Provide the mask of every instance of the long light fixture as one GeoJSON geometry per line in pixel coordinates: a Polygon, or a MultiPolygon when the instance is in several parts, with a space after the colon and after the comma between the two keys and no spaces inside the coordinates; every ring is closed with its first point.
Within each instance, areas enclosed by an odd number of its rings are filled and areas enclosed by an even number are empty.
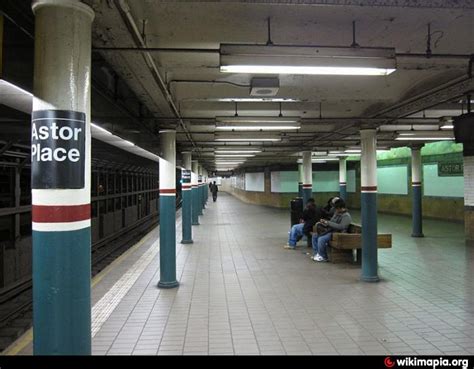
{"type": "Polygon", "coordinates": [[[320,75],[357,75],[380,76],[392,74],[396,69],[395,48],[325,47],[275,46],[220,44],[220,71],[227,73],[283,74],[320,75]]]}
{"type": "Polygon", "coordinates": [[[247,149],[235,150],[225,150],[221,149],[223,150],[217,150],[213,152],[216,154],[242,154],[258,153],[263,152],[260,150],[256,150],[252,149],[246,150],[247,149]]]}
{"type": "Polygon", "coordinates": [[[234,142],[276,142],[281,141],[281,137],[273,135],[274,136],[268,135],[259,135],[259,132],[249,135],[242,135],[244,134],[234,135],[229,134],[225,135],[222,135],[218,133],[216,135],[215,141],[234,142]]]}
{"type": "Polygon", "coordinates": [[[404,141],[429,141],[454,140],[453,132],[445,131],[407,131],[405,132],[399,132],[399,133],[395,140],[404,141]]]}
{"type": "Polygon", "coordinates": [[[298,123],[300,119],[299,117],[281,117],[275,116],[271,117],[259,116],[219,116],[215,118],[217,123],[229,123],[227,124],[245,123],[262,125],[267,124],[284,124],[289,125],[293,123],[298,123]]]}
{"type": "Polygon", "coordinates": [[[218,158],[238,158],[251,157],[255,157],[255,154],[215,154],[215,157],[218,158]]]}
{"type": "Polygon", "coordinates": [[[297,130],[301,128],[300,124],[296,123],[284,123],[280,122],[266,123],[254,124],[256,123],[247,123],[241,122],[243,123],[216,123],[216,130],[231,131],[270,131],[293,130],[297,130]]]}
{"type": "Polygon", "coordinates": [[[206,101],[210,101],[227,102],[286,102],[297,102],[301,100],[290,98],[286,98],[264,97],[257,97],[255,98],[226,98],[208,99],[204,100],[206,101]]]}

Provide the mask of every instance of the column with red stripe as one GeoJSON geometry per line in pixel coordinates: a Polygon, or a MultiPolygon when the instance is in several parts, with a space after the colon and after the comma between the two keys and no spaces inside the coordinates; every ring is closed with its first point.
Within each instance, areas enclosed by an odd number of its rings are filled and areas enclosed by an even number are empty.
{"type": "Polygon", "coordinates": [[[303,154],[303,206],[305,206],[307,202],[312,196],[312,163],[311,156],[312,152],[310,151],[304,151],[303,154]]]}
{"type": "Polygon", "coordinates": [[[193,243],[192,234],[192,202],[191,167],[191,160],[192,152],[183,152],[183,165],[184,169],[182,169],[182,197],[183,201],[182,208],[182,238],[181,243],[186,244],[193,243]]]}
{"type": "Polygon", "coordinates": [[[199,199],[198,192],[199,194],[198,183],[198,168],[199,164],[197,160],[192,160],[192,169],[191,176],[192,192],[191,190],[192,196],[192,225],[199,225],[199,199]]]}
{"type": "Polygon", "coordinates": [[[339,180],[340,196],[343,200],[347,202],[347,174],[346,157],[340,157],[339,160],[339,180]]]}
{"type": "Polygon", "coordinates": [[[204,206],[203,201],[203,189],[202,170],[202,165],[200,164],[198,164],[198,210],[198,215],[203,215],[203,210],[204,206]]]}
{"type": "Polygon", "coordinates": [[[173,288],[178,286],[179,284],[176,278],[176,176],[175,172],[176,164],[176,130],[162,130],[159,132],[160,142],[159,177],[160,209],[160,280],[157,287],[164,288],[173,288]]]}
{"type": "Polygon", "coordinates": [[[378,273],[377,236],[377,169],[376,146],[376,129],[365,129],[360,131],[361,139],[361,207],[362,229],[362,269],[361,280],[368,282],[375,282],[379,281],[378,273]]]}
{"type": "Polygon", "coordinates": [[[34,92],[31,131],[32,235],[33,247],[33,349],[35,355],[89,355],[91,351],[91,251],[90,172],[91,161],[90,112],[91,26],[94,15],[92,9],[81,2],[42,0],[33,2],[33,11],[35,15],[35,43],[34,92]]]}
{"type": "Polygon", "coordinates": [[[412,227],[413,225],[412,237],[424,237],[423,233],[422,220],[422,164],[421,149],[423,145],[417,145],[411,147],[411,162],[412,184],[412,227]]]}

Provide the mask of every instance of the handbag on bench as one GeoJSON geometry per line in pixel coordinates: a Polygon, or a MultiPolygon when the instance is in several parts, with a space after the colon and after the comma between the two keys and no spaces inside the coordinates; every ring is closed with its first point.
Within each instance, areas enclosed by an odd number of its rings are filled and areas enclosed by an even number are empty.
{"type": "Polygon", "coordinates": [[[319,236],[323,235],[329,232],[330,231],[330,227],[327,225],[321,222],[317,222],[314,227],[313,230],[313,232],[319,236]]]}

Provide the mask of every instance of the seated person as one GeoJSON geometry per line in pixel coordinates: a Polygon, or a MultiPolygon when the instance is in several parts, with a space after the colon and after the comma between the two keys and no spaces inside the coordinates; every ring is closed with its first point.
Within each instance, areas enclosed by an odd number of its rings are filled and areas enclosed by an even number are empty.
{"type": "Polygon", "coordinates": [[[312,239],[313,255],[312,260],[319,262],[328,261],[327,250],[327,245],[331,238],[333,232],[346,232],[352,222],[352,218],[346,208],[344,200],[338,199],[335,203],[335,212],[332,218],[328,221],[324,219],[319,220],[322,224],[327,226],[327,231],[325,232],[313,233],[312,239]]]}
{"type": "Polygon", "coordinates": [[[334,205],[336,201],[340,199],[339,197],[331,197],[328,201],[326,206],[324,206],[321,210],[323,214],[322,218],[327,219],[327,220],[331,219],[335,212],[335,209],[334,205]]]}
{"type": "Polygon", "coordinates": [[[320,217],[321,213],[319,209],[316,206],[314,198],[310,198],[307,202],[306,207],[303,212],[302,219],[300,219],[300,223],[293,225],[289,233],[289,238],[288,243],[283,247],[289,249],[295,249],[297,241],[302,238],[303,234],[309,236],[313,226],[320,217]]]}

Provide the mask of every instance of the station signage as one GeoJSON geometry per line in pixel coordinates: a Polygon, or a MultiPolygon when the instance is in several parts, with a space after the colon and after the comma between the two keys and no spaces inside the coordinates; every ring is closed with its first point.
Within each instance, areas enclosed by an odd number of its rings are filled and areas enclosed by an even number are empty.
{"type": "Polygon", "coordinates": [[[449,162],[438,162],[438,176],[440,177],[455,176],[463,176],[463,163],[461,162],[455,162],[457,163],[449,162]]]}
{"type": "Polygon", "coordinates": [[[182,183],[187,184],[191,183],[191,170],[183,169],[182,172],[182,183]]]}
{"type": "Polygon", "coordinates": [[[54,110],[42,110],[32,112],[31,141],[31,161],[32,189],[79,189],[85,187],[85,151],[86,117],[84,113],[72,111],[54,110]]]}

